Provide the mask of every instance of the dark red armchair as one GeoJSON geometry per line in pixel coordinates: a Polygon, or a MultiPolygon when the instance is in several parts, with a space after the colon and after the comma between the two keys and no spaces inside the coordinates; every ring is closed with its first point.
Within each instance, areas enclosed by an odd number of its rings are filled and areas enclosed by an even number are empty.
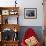
{"type": "Polygon", "coordinates": [[[21,46],[37,46],[41,46],[41,44],[37,38],[37,36],[33,29],[32,28],[28,28],[24,35],[24,37],[22,39],[21,46]],[[33,40],[34,38],[34,42],[33,40]],[[30,41],[31,41],[31,42],[30,43],[30,41]],[[29,44],[30,45],[28,45],[28,44],[29,44]],[[33,45],[31,45],[31,44],[32,44],[33,45]]]}

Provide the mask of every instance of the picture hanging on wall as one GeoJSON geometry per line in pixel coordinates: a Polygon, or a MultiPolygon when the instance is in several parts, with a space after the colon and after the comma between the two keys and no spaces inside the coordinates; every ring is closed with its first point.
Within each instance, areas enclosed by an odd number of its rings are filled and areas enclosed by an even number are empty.
{"type": "Polygon", "coordinates": [[[37,17],[37,8],[24,8],[24,18],[27,19],[36,19],[37,17]]]}

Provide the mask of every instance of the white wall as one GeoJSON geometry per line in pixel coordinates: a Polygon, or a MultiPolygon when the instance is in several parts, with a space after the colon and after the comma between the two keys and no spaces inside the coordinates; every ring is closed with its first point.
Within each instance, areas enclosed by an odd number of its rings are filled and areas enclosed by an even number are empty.
{"type": "Polygon", "coordinates": [[[26,26],[24,25],[29,26],[43,26],[43,16],[44,18],[43,13],[43,9],[42,2],[44,1],[40,0],[26,0],[22,1],[25,2],[20,5],[22,6],[20,10],[21,10],[20,13],[20,18],[22,19],[19,19],[21,24],[19,25],[26,26]],[[24,19],[24,8],[37,8],[37,19],[24,19]]]}
{"type": "MultiPolygon", "coordinates": [[[[44,18],[43,13],[43,9],[42,2],[44,1],[40,0],[17,0],[17,2],[18,4],[16,5],[20,7],[19,14],[20,15],[19,18],[19,24],[22,26],[43,26],[43,16],[44,18]],[[37,8],[37,19],[24,19],[24,8],[37,8]]],[[[10,1],[6,0],[0,0],[0,6],[4,7],[5,5],[5,7],[10,6],[15,6],[15,5],[14,1],[16,0],[8,0],[10,1]]]]}

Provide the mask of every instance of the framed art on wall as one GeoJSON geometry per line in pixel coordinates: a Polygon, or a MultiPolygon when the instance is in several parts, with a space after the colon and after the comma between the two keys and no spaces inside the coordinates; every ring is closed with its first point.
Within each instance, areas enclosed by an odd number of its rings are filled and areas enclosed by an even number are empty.
{"type": "Polygon", "coordinates": [[[2,15],[9,15],[9,10],[2,10],[2,15]]]}
{"type": "Polygon", "coordinates": [[[24,18],[27,19],[36,19],[37,17],[37,8],[24,8],[24,18]]]}

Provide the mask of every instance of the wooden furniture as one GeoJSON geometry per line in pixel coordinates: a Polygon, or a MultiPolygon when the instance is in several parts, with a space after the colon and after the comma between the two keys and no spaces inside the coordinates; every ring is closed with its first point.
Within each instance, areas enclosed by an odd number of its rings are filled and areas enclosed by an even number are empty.
{"type": "Polygon", "coordinates": [[[46,46],[46,0],[43,0],[43,4],[44,8],[43,6],[44,10],[44,42],[45,46],[46,46]]]}
{"type": "Polygon", "coordinates": [[[0,40],[0,46],[2,46],[2,42],[0,40]]]}
{"type": "Polygon", "coordinates": [[[0,24],[0,28],[1,32],[6,28],[9,28],[13,30],[13,32],[15,28],[17,31],[15,32],[18,32],[20,28],[19,24],[0,24]]]}
{"type": "Polygon", "coordinates": [[[0,7],[0,32],[1,32],[1,38],[0,39],[1,39],[1,41],[0,41],[0,46],[18,46],[18,42],[19,42],[19,40],[16,40],[17,39],[13,40],[12,39],[7,41],[6,40],[2,40],[2,32],[5,32],[5,31],[3,31],[4,29],[11,29],[12,31],[14,31],[14,32],[18,32],[20,28],[19,24],[18,24],[18,17],[19,17],[19,7],[0,7]],[[10,18],[9,17],[15,17],[15,18],[13,18],[13,20],[10,18]],[[14,21],[15,23],[12,22],[10,21],[14,21]],[[9,19],[11,20],[9,21],[9,19]],[[17,18],[15,19],[15,18],[17,18]],[[10,23],[9,23],[10,22],[10,23]]]}
{"type": "Polygon", "coordinates": [[[3,46],[18,46],[18,41],[4,41],[6,42],[2,42],[3,46]]]}
{"type": "Polygon", "coordinates": [[[46,30],[44,30],[44,46],[46,46],[46,30]]]}
{"type": "Polygon", "coordinates": [[[0,7],[0,12],[1,24],[6,24],[7,23],[8,25],[8,17],[10,16],[14,17],[12,16],[16,17],[17,15],[17,24],[18,22],[19,11],[18,13],[19,9],[19,7],[0,7]]]}
{"type": "Polygon", "coordinates": [[[43,0],[43,4],[44,8],[43,6],[44,10],[44,26],[46,26],[46,0],[43,0]]]}

